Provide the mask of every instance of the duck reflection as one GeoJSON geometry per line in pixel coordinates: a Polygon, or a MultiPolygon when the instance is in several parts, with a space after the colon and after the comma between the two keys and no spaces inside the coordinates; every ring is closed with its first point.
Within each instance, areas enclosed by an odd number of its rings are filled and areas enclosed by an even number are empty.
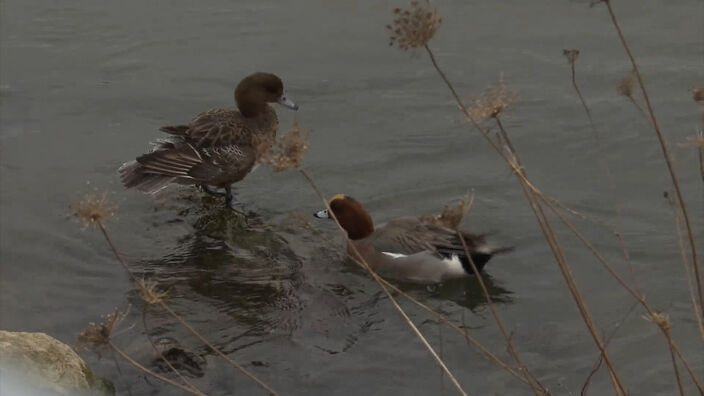
{"type": "MultiPolygon", "coordinates": [[[[480,284],[476,276],[472,276],[465,279],[460,279],[445,283],[437,291],[435,297],[452,301],[474,312],[480,310],[486,306],[486,298],[483,292],[480,284]]],[[[500,282],[494,279],[491,275],[486,272],[482,272],[482,278],[493,303],[502,303],[507,304],[513,302],[512,296],[513,292],[501,286],[500,282]]]]}

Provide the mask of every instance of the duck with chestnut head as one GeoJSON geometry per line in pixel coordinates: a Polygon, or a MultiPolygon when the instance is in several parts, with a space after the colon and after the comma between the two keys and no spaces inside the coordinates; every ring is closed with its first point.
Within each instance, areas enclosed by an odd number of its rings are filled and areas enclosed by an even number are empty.
{"type": "Polygon", "coordinates": [[[128,188],[133,188],[152,194],[173,183],[199,185],[208,193],[225,196],[226,205],[231,207],[233,199],[231,185],[241,180],[253,170],[258,158],[274,143],[278,125],[277,115],[270,103],[277,103],[295,111],[299,107],[285,95],[282,80],[274,74],[257,72],[244,78],[235,89],[235,100],[238,110],[214,109],[199,114],[187,125],[161,127],[161,131],[169,134],[169,138],[157,140],[152,151],[122,165],[119,170],[123,184],[128,188]],[[217,193],[210,187],[223,188],[225,193],[217,193]]]}
{"type": "MultiPolygon", "coordinates": [[[[347,233],[348,241],[348,254],[353,257],[361,256],[372,269],[383,276],[400,281],[427,284],[440,283],[450,279],[467,277],[474,274],[463,245],[455,230],[417,217],[403,217],[375,227],[371,217],[359,201],[346,195],[338,194],[330,199],[329,206],[338,222],[347,233]]],[[[512,248],[490,246],[483,236],[460,230],[465,241],[473,263],[480,272],[489,260],[496,254],[512,251],[512,248]]],[[[314,213],[317,218],[332,218],[327,209],[314,213]]]]}

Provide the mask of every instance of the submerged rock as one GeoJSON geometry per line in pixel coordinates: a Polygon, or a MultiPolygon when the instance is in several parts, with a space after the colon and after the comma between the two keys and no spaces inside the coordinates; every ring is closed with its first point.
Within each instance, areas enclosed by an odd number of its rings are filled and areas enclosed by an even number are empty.
{"type": "Polygon", "coordinates": [[[30,395],[49,394],[76,395],[115,395],[114,385],[109,381],[93,373],[79,355],[69,346],[44,333],[12,332],[0,330],[0,390],[0,394],[26,394],[30,395]]]}

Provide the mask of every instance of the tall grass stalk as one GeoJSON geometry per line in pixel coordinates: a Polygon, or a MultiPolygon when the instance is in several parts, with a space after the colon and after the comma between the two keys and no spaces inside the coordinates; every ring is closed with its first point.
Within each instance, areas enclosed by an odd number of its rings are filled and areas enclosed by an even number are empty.
{"type": "MultiPolygon", "coordinates": [[[[167,312],[183,326],[206,345],[210,350],[223,358],[231,365],[240,371],[255,382],[272,395],[278,395],[278,393],[270,386],[258,378],[242,366],[223,353],[220,349],[216,347],[191,326],[179,315],[175,312],[163,301],[157,301],[156,303],[167,312]]],[[[136,286],[143,292],[145,291],[143,286],[138,280],[118,251],[109,234],[102,220],[99,218],[94,220],[103,235],[105,240],[111,249],[115,257],[127,273],[136,286]]]]}
{"type": "Polygon", "coordinates": [[[109,345],[113,351],[114,351],[133,366],[145,373],[160,380],[180,389],[188,393],[200,396],[204,396],[203,393],[194,388],[188,387],[181,384],[161,375],[150,370],[139,363],[132,358],[119,348],[110,340],[109,345]]]}
{"type": "Polygon", "coordinates": [[[203,393],[182,375],[163,354],[157,347],[151,338],[149,332],[149,328],[147,324],[147,312],[148,306],[145,306],[142,312],[142,321],[145,332],[145,336],[152,348],[157,354],[162,361],[169,367],[171,371],[175,373],[183,383],[183,385],[192,389],[196,391],[200,395],[204,396],[206,394],[203,393]]]}
{"type": "Polygon", "coordinates": [[[633,72],[635,76],[646,104],[647,111],[652,125],[657,136],[667,167],[685,225],[695,276],[695,281],[697,288],[700,309],[704,315],[704,291],[699,270],[698,254],[693,230],[685,201],[680,186],[678,178],[671,156],[666,139],[662,131],[655,113],[647,90],[637,62],[623,33],[614,11],[610,0],[600,0],[606,5],[610,18],[622,45],[633,68],[633,72]]]}
{"type": "Polygon", "coordinates": [[[592,115],[590,110],[585,100],[577,83],[576,76],[576,62],[579,54],[579,50],[575,49],[565,49],[562,53],[566,56],[571,72],[571,79],[572,85],[582,105],[594,134],[596,141],[598,147],[601,147],[600,139],[600,135],[594,123],[592,115]]]}
{"type": "MultiPolygon", "coordinates": [[[[406,322],[440,366],[451,381],[459,393],[463,395],[467,394],[447,366],[417,327],[411,320],[403,309],[398,303],[383,280],[367,263],[353,244],[349,244],[355,256],[353,256],[380,286],[392,304],[402,316],[406,322]]],[[[345,236],[347,242],[350,242],[346,232],[339,222],[329,205],[329,203],[309,174],[303,168],[298,168],[299,172],[309,183],[325,206],[329,214],[339,228],[345,236]]]]}
{"type": "Polygon", "coordinates": [[[572,274],[568,263],[551,225],[537,199],[533,196],[532,191],[525,182],[529,181],[522,166],[516,163],[517,159],[514,155],[509,156],[491,137],[488,132],[474,119],[440,66],[427,43],[423,45],[435,69],[452,94],[457,104],[467,119],[482,135],[502,158],[510,165],[515,162],[514,168],[516,173],[522,175],[519,179],[527,199],[535,215],[542,232],[551,250],[571,294],[588,329],[608,368],[614,388],[619,395],[627,395],[626,390],[617,374],[613,365],[607,353],[602,340],[572,274]]]}
{"type": "MultiPolygon", "coordinates": [[[[498,313],[495,308],[491,297],[482,275],[475,264],[464,237],[457,226],[454,230],[462,244],[464,251],[481,289],[490,311],[495,320],[500,331],[505,340],[509,352],[519,366],[522,374],[525,376],[535,394],[549,394],[548,390],[544,388],[533,374],[522,361],[512,341],[510,334],[506,329],[498,313]]],[[[470,210],[473,200],[473,194],[468,204],[467,211],[470,210]]]]}

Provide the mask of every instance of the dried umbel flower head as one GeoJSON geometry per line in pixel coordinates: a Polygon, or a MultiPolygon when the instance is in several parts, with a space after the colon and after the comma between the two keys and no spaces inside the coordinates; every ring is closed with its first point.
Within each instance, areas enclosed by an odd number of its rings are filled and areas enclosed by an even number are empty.
{"type": "Polygon", "coordinates": [[[704,131],[700,130],[696,135],[688,138],[685,142],[681,143],[681,146],[693,147],[697,148],[701,150],[704,150],[704,131]]]}
{"type": "Polygon", "coordinates": [[[113,333],[124,319],[127,314],[116,309],[113,313],[107,315],[104,321],[98,325],[91,323],[87,329],[78,335],[78,347],[88,348],[105,345],[109,344],[113,333]]]}
{"type": "Polygon", "coordinates": [[[667,314],[660,312],[653,312],[652,314],[646,317],[646,320],[648,320],[656,324],[660,327],[665,330],[669,330],[670,328],[670,324],[669,317],[667,314]]]}
{"type": "Polygon", "coordinates": [[[142,277],[138,282],[140,289],[140,295],[143,301],[148,304],[152,305],[153,304],[163,303],[164,299],[167,297],[168,293],[167,291],[159,291],[157,288],[157,283],[148,281],[142,277]]]}
{"type": "Polygon", "coordinates": [[[697,87],[699,88],[694,88],[692,91],[693,96],[693,100],[698,103],[704,105],[704,87],[697,87]]]}
{"type": "Polygon", "coordinates": [[[567,59],[568,63],[572,66],[574,66],[579,55],[580,51],[577,49],[563,49],[563,54],[567,59]]]}
{"type": "Polygon", "coordinates": [[[300,166],[304,158],[309,146],[309,130],[300,128],[299,124],[295,123],[291,129],[283,137],[279,139],[267,150],[259,156],[259,162],[268,164],[277,172],[292,168],[296,168],[300,166]]]}
{"type": "Polygon", "coordinates": [[[496,86],[487,88],[480,96],[479,98],[475,99],[469,109],[469,112],[473,120],[477,122],[481,122],[491,118],[495,118],[505,111],[508,106],[514,101],[515,95],[507,90],[504,84],[503,76],[501,76],[496,86]]]}
{"type": "Polygon", "coordinates": [[[442,213],[438,215],[426,216],[421,216],[419,220],[426,222],[436,224],[455,229],[459,226],[464,216],[472,205],[472,197],[468,195],[458,201],[457,205],[452,206],[450,205],[446,205],[442,213]]]}
{"type": "Polygon", "coordinates": [[[633,96],[635,81],[634,74],[635,73],[631,72],[623,78],[618,85],[616,89],[618,94],[627,97],[632,98],[633,96]]]}
{"type": "Polygon", "coordinates": [[[392,25],[387,25],[387,29],[391,31],[390,41],[389,45],[395,45],[402,50],[406,50],[410,48],[416,48],[424,46],[432,38],[442,22],[442,18],[438,14],[437,9],[426,0],[422,2],[418,1],[412,1],[408,9],[397,8],[393,11],[396,17],[393,21],[392,25]]]}
{"type": "Polygon", "coordinates": [[[109,218],[114,214],[115,206],[108,200],[107,193],[97,194],[99,193],[89,193],[80,201],[71,205],[72,212],[74,216],[79,222],[85,226],[92,225],[104,221],[109,218]]]}

